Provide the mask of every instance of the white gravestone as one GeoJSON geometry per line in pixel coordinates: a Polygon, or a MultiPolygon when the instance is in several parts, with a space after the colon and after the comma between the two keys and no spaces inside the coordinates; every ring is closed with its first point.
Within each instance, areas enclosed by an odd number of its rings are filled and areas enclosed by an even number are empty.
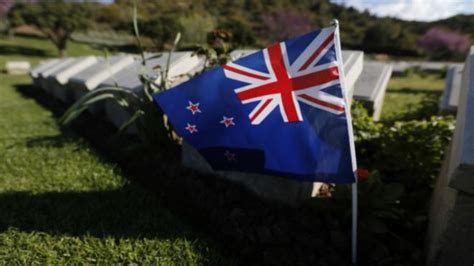
{"type": "Polygon", "coordinates": [[[450,65],[447,69],[445,83],[445,87],[440,105],[440,110],[443,112],[455,112],[458,106],[462,80],[463,66],[461,65],[450,65]]]}
{"type": "Polygon", "coordinates": [[[344,65],[345,78],[346,94],[347,99],[352,99],[353,94],[354,90],[354,86],[357,80],[361,74],[363,69],[363,64],[364,52],[362,51],[342,50],[342,54],[344,65]]]}
{"type": "Polygon", "coordinates": [[[30,77],[32,78],[33,82],[33,84],[37,87],[41,87],[40,81],[39,79],[40,73],[41,73],[52,67],[57,64],[62,60],[59,59],[48,59],[50,60],[43,61],[35,67],[30,71],[30,77]]]}
{"type": "Polygon", "coordinates": [[[102,59],[98,61],[93,65],[71,77],[67,85],[74,93],[74,99],[77,100],[79,99],[88,92],[98,87],[102,83],[120,71],[126,68],[131,66],[135,61],[133,56],[129,55],[124,55],[122,56],[114,56],[107,59],[102,59]]]}
{"type": "Polygon", "coordinates": [[[366,61],[361,75],[357,80],[354,86],[354,90],[353,99],[363,102],[372,114],[374,120],[378,120],[380,117],[384,98],[388,83],[390,79],[392,70],[392,65],[380,62],[366,61]]]}
{"type": "Polygon", "coordinates": [[[31,64],[29,62],[25,61],[10,61],[5,64],[5,67],[7,74],[19,75],[24,74],[30,73],[29,72],[31,68],[31,64]]]}
{"type": "Polygon", "coordinates": [[[427,235],[428,253],[428,265],[471,265],[474,261],[474,134],[474,47],[471,47],[470,53],[467,58],[463,70],[459,103],[457,112],[455,132],[444,160],[443,167],[436,183],[433,195],[429,217],[429,226],[427,235]]]}
{"type": "MultiPolygon", "coordinates": [[[[119,72],[101,84],[100,87],[118,86],[132,91],[141,96],[143,96],[143,85],[139,78],[140,73],[144,73],[156,83],[159,83],[161,79],[158,68],[164,69],[166,66],[168,58],[168,53],[164,53],[160,56],[146,61],[146,66],[144,67],[141,62],[136,62],[129,67],[119,72]]],[[[188,78],[182,75],[192,74],[202,69],[203,68],[204,60],[202,57],[195,55],[191,52],[174,52],[171,57],[170,62],[170,68],[168,74],[168,79],[171,80],[172,86],[174,86],[186,80],[188,78]]],[[[130,115],[125,111],[113,100],[107,100],[105,103],[105,111],[107,119],[118,128],[124,123],[129,120],[130,115]]],[[[134,133],[137,131],[132,128],[128,133],[134,133]]],[[[155,55],[148,55],[149,58],[155,55]]]]}
{"type": "Polygon", "coordinates": [[[50,90],[52,95],[56,98],[64,102],[72,101],[72,91],[65,86],[68,81],[72,76],[93,65],[99,60],[95,57],[91,56],[84,57],[76,58],[72,63],[65,67],[51,74],[46,80],[47,86],[50,90]]]}
{"type": "MultiPolygon", "coordinates": [[[[218,175],[227,179],[241,184],[249,190],[258,195],[264,198],[281,202],[292,205],[297,205],[310,198],[315,197],[318,193],[323,183],[315,182],[300,182],[280,177],[260,174],[245,173],[229,171],[214,171],[212,168],[196,149],[184,142],[183,141],[182,152],[182,164],[186,167],[191,168],[204,173],[209,173],[218,175]]],[[[346,73],[346,85],[348,90],[352,90],[355,82],[361,73],[363,65],[363,52],[359,51],[343,51],[344,69],[346,73]]],[[[231,55],[233,60],[237,59],[241,56],[245,56],[254,52],[250,50],[236,50],[231,55]]],[[[347,93],[352,96],[352,91],[347,93]]]]}
{"type": "Polygon", "coordinates": [[[50,91],[46,86],[45,88],[46,83],[46,79],[53,73],[54,73],[60,69],[65,67],[72,63],[75,59],[73,58],[67,58],[63,59],[60,59],[60,61],[48,68],[43,71],[39,72],[38,79],[39,88],[40,86],[45,92],[50,93],[50,91]]]}

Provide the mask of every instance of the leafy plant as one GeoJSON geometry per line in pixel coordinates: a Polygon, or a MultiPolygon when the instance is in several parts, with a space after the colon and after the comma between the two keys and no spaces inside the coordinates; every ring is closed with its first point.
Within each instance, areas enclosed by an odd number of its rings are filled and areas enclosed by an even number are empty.
{"type": "MultiPolygon", "coordinates": [[[[392,225],[402,223],[404,210],[400,205],[400,198],[404,192],[404,188],[402,184],[398,183],[384,183],[381,178],[379,172],[373,172],[365,182],[360,182],[358,186],[358,220],[359,244],[362,253],[373,252],[372,248],[377,247],[387,253],[392,250],[394,241],[384,241],[387,239],[391,239],[395,238],[400,241],[406,242],[398,236],[395,232],[397,228],[392,225]]],[[[320,212],[327,213],[341,221],[349,223],[351,215],[351,185],[337,185],[331,189],[330,197],[312,199],[308,204],[320,212]]],[[[364,260],[373,260],[373,254],[369,254],[364,260]]]]}
{"type": "Polygon", "coordinates": [[[168,89],[170,82],[168,74],[171,56],[179,42],[180,38],[179,32],[174,41],[172,48],[169,52],[166,67],[159,69],[160,77],[158,83],[146,74],[146,61],[162,55],[150,57],[145,56],[140,38],[137,20],[137,10],[135,6],[134,11],[134,29],[137,43],[141,52],[141,58],[142,66],[140,75],[140,79],[143,84],[143,88],[144,96],[127,89],[119,87],[117,84],[112,87],[106,87],[93,90],[88,93],[70,107],[64,114],[60,120],[62,124],[69,124],[83,112],[98,102],[106,100],[112,100],[119,104],[129,115],[131,118],[120,127],[119,134],[133,124],[137,126],[138,133],[144,147],[155,151],[163,149],[167,150],[175,147],[175,137],[171,125],[167,120],[164,114],[153,101],[152,94],[168,89]]]}
{"type": "MultiPolygon", "coordinates": [[[[352,106],[352,114],[358,164],[361,167],[373,170],[371,175],[359,184],[359,244],[362,256],[375,265],[411,265],[412,261],[422,262],[422,251],[420,247],[423,243],[427,220],[427,211],[434,180],[438,173],[448,144],[452,136],[454,127],[454,119],[450,116],[440,117],[434,116],[421,120],[395,121],[391,123],[374,122],[362,104],[353,101],[352,106]]],[[[350,186],[338,185],[329,192],[329,197],[311,200],[309,204],[321,211],[329,213],[338,217],[344,221],[349,222],[351,193],[350,186]]],[[[419,107],[424,111],[422,116],[415,113],[410,115],[422,118],[437,113],[429,108],[419,107]]]]}
{"type": "Polygon", "coordinates": [[[233,48],[230,42],[232,38],[232,33],[224,30],[214,30],[207,33],[207,43],[203,45],[197,47],[196,54],[202,55],[206,58],[203,69],[199,74],[204,72],[216,66],[224,64],[231,60],[230,53],[233,48]]]}

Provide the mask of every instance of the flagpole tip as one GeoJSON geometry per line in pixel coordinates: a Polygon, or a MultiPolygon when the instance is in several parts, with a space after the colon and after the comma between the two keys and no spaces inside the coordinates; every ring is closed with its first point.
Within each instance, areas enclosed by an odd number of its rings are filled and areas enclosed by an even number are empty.
{"type": "Polygon", "coordinates": [[[332,19],[331,22],[331,26],[333,26],[338,27],[339,25],[339,21],[336,19],[332,19]]]}

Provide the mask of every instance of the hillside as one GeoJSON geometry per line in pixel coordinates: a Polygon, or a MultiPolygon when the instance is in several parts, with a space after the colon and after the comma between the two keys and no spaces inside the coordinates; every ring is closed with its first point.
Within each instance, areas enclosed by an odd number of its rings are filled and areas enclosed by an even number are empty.
{"type": "MultiPolygon", "coordinates": [[[[264,47],[271,43],[299,35],[318,28],[328,26],[332,18],[340,20],[342,44],[344,48],[363,50],[368,53],[379,53],[400,57],[419,57],[437,60],[453,60],[463,58],[467,48],[473,42],[469,35],[474,29],[474,16],[460,15],[447,19],[428,23],[424,22],[407,21],[391,18],[379,18],[366,11],[361,12],[351,7],[334,4],[326,0],[303,0],[299,1],[283,0],[244,0],[240,1],[222,0],[178,0],[148,1],[142,0],[139,5],[139,25],[141,33],[147,39],[145,43],[150,48],[162,50],[172,41],[176,32],[183,32],[181,46],[186,47],[206,43],[208,32],[218,29],[229,31],[233,36],[231,41],[234,47],[264,47]]],[[[90,32],[115,32],[132,34],[132,12],[133,0],[117,0],[112,4],[85,3],[90,7],[90,32]]]]}

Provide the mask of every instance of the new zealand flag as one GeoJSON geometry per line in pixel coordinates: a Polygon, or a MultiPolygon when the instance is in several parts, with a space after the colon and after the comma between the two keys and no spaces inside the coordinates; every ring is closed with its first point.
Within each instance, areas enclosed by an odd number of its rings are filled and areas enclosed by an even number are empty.
{"type": "Polygon", "coordinates": [[[154,95],[155,100],[168,116],[175,129],[184,139],[201,153],[215,170],[228,170],[270,174],[297,179],[303,181],[316,181],[336,183],[355,183],[355,159],[351,133],[350,116],[341,82],[342,63],[338,47],[337,31],[335,27],[330,27],[279,43],[207,72],[165,92],[154,95]]]}

